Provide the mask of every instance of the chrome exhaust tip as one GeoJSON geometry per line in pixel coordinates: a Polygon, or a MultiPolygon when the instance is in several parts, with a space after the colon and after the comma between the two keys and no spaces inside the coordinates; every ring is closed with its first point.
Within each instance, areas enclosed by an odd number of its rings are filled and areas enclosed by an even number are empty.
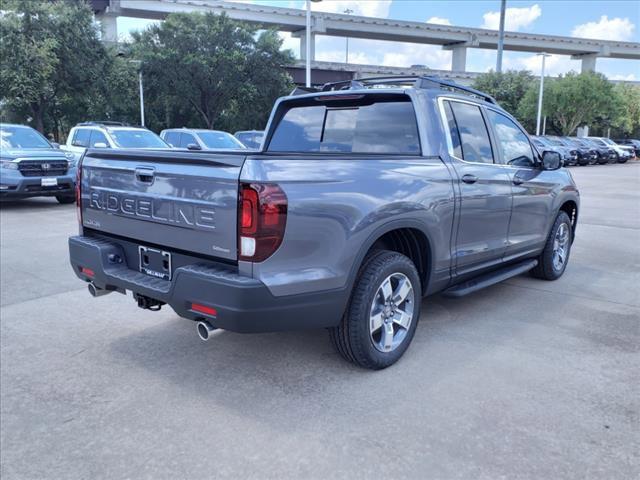
{"type": "Polygon", "coordinates": [[[206,341],[210,339],[212,335],[216,328],[207,321],[204,320],[197,323],[197,332],[199,337],[202,341],[206,341]]]}
{"type": "Polygon", "coordinates": [[[94,283],[89,283],[88,286],[88,290],[90,294],[94,297],[98,297],[106,295],[112,292],[111,290],[106,290],[96,286],[94,283]]]}

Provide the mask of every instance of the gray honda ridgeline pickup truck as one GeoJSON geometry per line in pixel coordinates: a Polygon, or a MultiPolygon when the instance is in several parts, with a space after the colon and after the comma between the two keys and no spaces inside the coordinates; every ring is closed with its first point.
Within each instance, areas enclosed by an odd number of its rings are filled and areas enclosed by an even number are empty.
{"type": "Polygon", "coordinates": [[[456,298],[527,271],[544,280],[555,280],[565,272],[576,228],[580,194],[556,152],[537,151],[523,128],[488,95],[456,84],[429,77],[371,79],[325,85],[321,90],[299,89],[275,103],[260,152],[149,151],[89,149],[82,159],[78,179],[79,235],[69,238],[70,262],[77,276],[86,282],[93,297],[130,290],[141,308],[156,310],[168,303],[180,316],[196,321],[199,336],[205,341],[216,327],[237,332],[259,332],[328,327],[332,342],[345,359],[367,368],[380,369],[397,362],[409,345],[419,322],[422,297],[439,292],[456,298]]]}

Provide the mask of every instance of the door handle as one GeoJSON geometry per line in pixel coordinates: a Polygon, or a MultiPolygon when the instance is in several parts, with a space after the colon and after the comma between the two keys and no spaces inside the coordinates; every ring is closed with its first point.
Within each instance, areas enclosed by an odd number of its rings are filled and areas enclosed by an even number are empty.
{"type": "Polygon", "coordinates": [[[135,175],[137,180],[143,183],[153,184],[154,179],[154,173],[155,175],[154,169],[150,168],[135,168],[135,175]]]}
{"type": "Polygon", "coordinates": [[[474,175],[470,174],[466,174],[462,176],[462,181],[465,183],[469,184],[473,184],[477,182],[478,181],[478,177],[474,175]]]}

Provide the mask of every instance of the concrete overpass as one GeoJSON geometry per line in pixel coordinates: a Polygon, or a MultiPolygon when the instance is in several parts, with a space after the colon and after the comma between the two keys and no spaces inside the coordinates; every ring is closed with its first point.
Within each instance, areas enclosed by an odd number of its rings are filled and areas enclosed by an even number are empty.
{"type": "MultiPolygon", "coordinates": [[[[498,32],[493,30],[423,23],[319,12],[312,12],[312,31],[310,40],[305,37],[305,10],[212,0],[91,0],[97,20],[102,24],[103,40],[114,42],[118,41],[117,20],[119,16],[147,19],[164,19],[168,14],[180,12],[212,12],[218,14],[225,13],[231,18],[260,26],[290,32],[301,41],[300,51],[304,58],[307,40],[311,42],[311,60],[315,60],[315,38],[316,34],[343,37],[380,40],[419,44],[440,45],[443,49],[452,51],[452,72],[466,73],[466,56],[468,48],[497,49],[498,32]]],[[[636,60],[640,60],[640,43],[586,39],[560,36],[513,32],[505,32],[504,50],[539,53],[544,51],[552,54],[567,55],[582,61],[582,71],[595,71],[597,58],[603,57],[636,60]]]]}

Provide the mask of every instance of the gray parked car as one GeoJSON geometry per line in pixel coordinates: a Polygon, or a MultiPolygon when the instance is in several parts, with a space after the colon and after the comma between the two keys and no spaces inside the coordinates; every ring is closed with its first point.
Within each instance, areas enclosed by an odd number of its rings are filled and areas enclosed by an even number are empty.
{"type": "Polygon", "coordinates": [[[160,135],[162,139],[175,148],[185,148],[191,150],[216,150],[243,149],[247,147],[229,133],[222,131],[202,129],[193,129],[182,128],[178,129],[167,129],[162,131],[160,135]]]}
{"type": "Polygon", "coordinates": [[[55,196],[59,203],[66,204],[75,202],[75,179],[76,175],[74,155],[59,149],[58,145],[50,142],[42,135],[31,127],[12,124],[0,124],[0,199],[14,199],[41,196],[55,196]]]}
{"type": "Polygon", "coordinates": [[[556,152],[537,152],[523,128],[489,96],[454,83],[426,77],[364,80],[343,84],[329,84],[317,92],[299,91],[276,101],[260,152],[134,151],[89,150],[81,163],[81,233],[69,239],[70,259],[75,274],[87,283],[92,295],[131,291],[140,307],[155,310],[168,303],[179,315],[196,321],[200,338],[207,339],[215,327],[244,333],[326,327],[337,350],[349,361],[375,370],[395,363],[409,346],[419,320],[423,297],[438,292],[457,298],[529,270],[538,278],[554,281],[565,272],[575,234],[580,194],[556,152]]]}

